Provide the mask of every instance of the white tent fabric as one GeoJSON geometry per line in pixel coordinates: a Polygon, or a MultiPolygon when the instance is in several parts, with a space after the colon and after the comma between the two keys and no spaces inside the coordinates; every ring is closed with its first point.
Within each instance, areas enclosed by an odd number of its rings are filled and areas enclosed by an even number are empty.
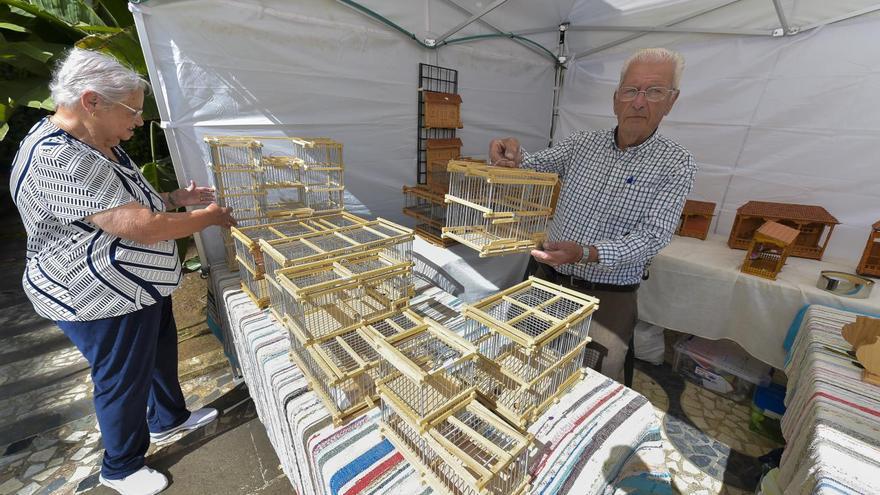
{"type": "MultiPolygon", "coordinates": [[[[132,6],[180,181],[209,182],[207,151],[201,138],[216,134],[327,136],[345,143],[346,181],[351,200],[377,215],[404,223],[400,186],[416,182],[417,64],[423,62],[458,69],[464,129],[459,132],[465,155],[484,155],[490,137],[517,135],[527,150],[537,150],[548,144],[553,108],[555,66],[550,55],[558,53],[559,23],[570,23],[563,52],[568,61],[558,120],[557,139],[576,129],[612,127],[611,97],[623,58],[637,47],[662,45],[681,50],[688,62],[679,101],[660,130],[695,152],[700,169],[692,197],[720,203],[715,231],[727,233],[736,207],[748,200],[792,201],[823,205],[843,223],[835,232],[826,255],[856,261],[870,224],[880,218],[880,168],[870,163],[880,127],[880,113],[875,112],[880,63],[879,22],[873,13],[811,31],[811,26],[878,7],[867,1],[778,0],[781,18],[771,0],[567,0],[532,2],[525,0],[425,0],[417,1],[363,0],[359,3],[386,17],[421,40],[436,39],[481,11],[490,11],[447,39],[519,31],[534,44],[500,38],[452,44],[431,50],[345,4],[326,0],[151,0],[132,6]],[[655,32],[639,37],[629,31],[635,26],[680,32],[655,32]],[[784,20],[788,30],[791,36],[769,36],[784,20]]],[[[218,233],[203,234],[201,246],[209,264],[223,259],[218,233]]],[[[492,269],[520,270],[521,260],[513,265],[496,262],[492,269]]],[[[481,262],[470,260],[480,272],[481,262]]]]}

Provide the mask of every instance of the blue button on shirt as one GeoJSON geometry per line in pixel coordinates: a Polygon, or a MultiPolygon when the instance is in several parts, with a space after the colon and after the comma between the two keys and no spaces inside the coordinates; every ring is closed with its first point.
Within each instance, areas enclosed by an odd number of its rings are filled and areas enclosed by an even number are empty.
{"type": "Polygon", "coordinates": [[[682,146],[656,132],[642,144],[622,150],[615,144],[615,129],[596,131],[583,131],[575,133],[551,148],[532,154],[524,153],[522,167],[559,174],[562,185],[555,215],[548,232],[548,240],[573,241],[583,246],[595,245],[599,256],[598,263],[561,265],[557,271],[597,283],[627,285],[639,283],[647,266],[655,255],[669,243],[678,225],[686,197],[692,188],[696,172],[693,156],[682,146]]]}

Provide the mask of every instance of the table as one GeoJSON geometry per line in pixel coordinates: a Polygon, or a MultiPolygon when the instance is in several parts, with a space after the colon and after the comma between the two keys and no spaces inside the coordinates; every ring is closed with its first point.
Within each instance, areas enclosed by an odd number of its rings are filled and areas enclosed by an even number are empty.
{"type": "MultiPolygon", "coordinates": [[[[349,495],[414,494],[426,495],[432,491],[421,485],[417,474],[379,433],[377,425],[378,413],[376,409],[336,429],[317,396],[308,390],[303,375],[288,359],[289,335],[264,311],[259,311],[238,288],[237,276],[216,267],[212,272],[220,314],[225,315],[228,338],[233,341],[239,363],[259,415],[284,469],[298,495],[341,494],[349,495]]],[[[650,404],[645,397],[595,372],[590,373],[530,428],[535,435],[538,447],[530,464],[533,475],[533,493],[549,494],[566,493],[576,494],[633,492],[671,494],[671,477],[666,468],[659,423],[650,404]]],[[[435,287],[427,288],[422,284],[420,295],[411,302],[413,310],[451,325],[460,301],[435,287]]]]}
{"type": "Polygon", "coordinates": [[[639,290],[639,318],[662,327],[711,339],[727,338],[736,342],[753,356],[777,368],[783,368],[785,359],[783,343],[790,324],[799,311],[808,303],[868,313],[880,313],[880,291],[874,291],[868,299],[843,298],[815,287],[821,270],[853,272],[855,265],[790,257],[776,281],[741,273],[739,269],[746,251],[728,249],[725,237],[714,235],[703,241],[693,238],[675,236],[672,241],[654,260],[650,268],[650,277],[639,290]]]}
{"type": "Polygon", "coordinates": [[[807,308],[785,365],[785,371],[788,378],[786,401],[787,410],[782,420],[782,429],[787,445],[782,455],[777,481],[784,494],[804,494],[877,493],[880,479],[880,387],[861,381],[861,371],[845,353],[852,348],[841,335],[841,327],[856,320],[856,313],[815,305],[807,308]]]}

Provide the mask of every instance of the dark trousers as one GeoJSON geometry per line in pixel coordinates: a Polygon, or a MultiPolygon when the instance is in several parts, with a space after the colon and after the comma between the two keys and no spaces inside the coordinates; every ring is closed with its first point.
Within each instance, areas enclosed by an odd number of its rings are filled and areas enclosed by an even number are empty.
{"type": "Polygon", "coordinates": [[[167,297],[158,303],[127,315],[91,321],[74,322],[62,321],[55,322],[89,361],[94,388],[94,404],[105,450],[101,474],[107,479],[119,479],[135,472],[144,466],[144,457],[150,444],[149,431],[160,432],[181,424],[189,418],[178,377],[177,331],[173,316],[171,298],[167,297]]]}
{"type": "Polygon", "coordinates": [[[635,326],[638,320],[637,291],[623,292],[600,290],[587,290],[571,286],[566,280],[566,276],[560,276],[551,268],[532,259],[529,268],[529,273],[539,278],[568,287],[599,299],[599,308],[592,316],[589,335],[592,340],[588,345],[585,365],[593,367],[605,375],[627,386],[632,386],[634,362],[632,344],[635,326]]]}

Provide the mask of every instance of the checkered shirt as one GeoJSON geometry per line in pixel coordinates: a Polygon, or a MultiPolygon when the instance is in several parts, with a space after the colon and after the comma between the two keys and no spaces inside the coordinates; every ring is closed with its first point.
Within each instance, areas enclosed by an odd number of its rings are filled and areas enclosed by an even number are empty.
{"type": "Polygon", "coordinates": [[[678,225],[682,208],[694,182],[696,166],[692,155],[682,146],[656,132],[642,144],[622,150],[615,144],[615,129],[577,132],[551,148],[532,154],[524,153],[523,167],[558,174],[562,185],[555,215],[548,232],[548,240],[573,241],[583,246],[595,245],[599,256],[599,262],[586,264],[567,264],[557,267],[558,272],[594,282],[621,285],[637,284],[654,256],[669,243],[678,225]]]}

